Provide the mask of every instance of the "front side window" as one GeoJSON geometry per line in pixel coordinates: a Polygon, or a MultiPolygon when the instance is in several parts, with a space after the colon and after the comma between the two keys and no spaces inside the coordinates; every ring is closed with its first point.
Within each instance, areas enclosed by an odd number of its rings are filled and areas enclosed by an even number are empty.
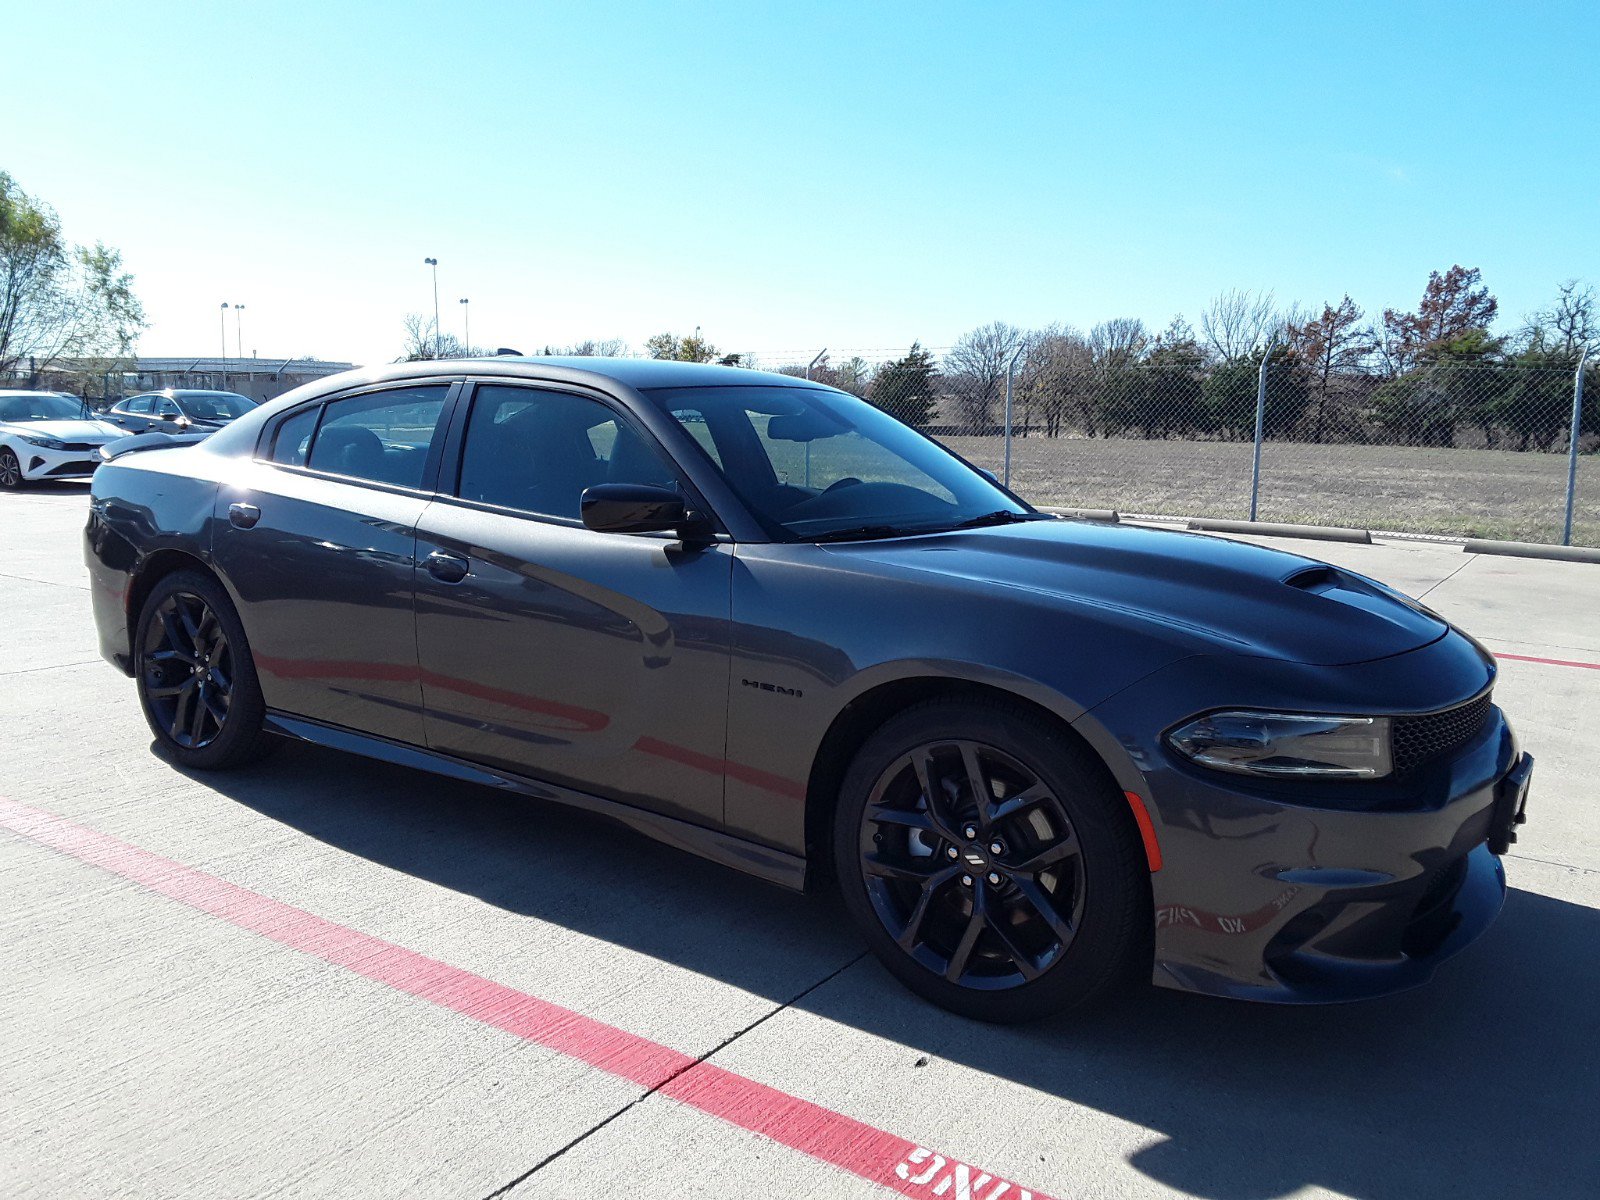
{"type": "Polygon", "coordinates": [[[169,398],[163,398],[159,403],[156,415],[163,417],[169,417],[174,418],[181,415],[179,407],[174,401],[169,398]]]}
{"type": "Polygon", "coordinates": [[[712,442],[712,457],[732,489],[774,535],[795,540],[882,536],[1039,518],[987,477],[885,413],[849,394],[815,388],[762,385],[648,390],[645,394],[698,440],[712,442]]]}
{"type": "Polygon", "coordinates": [[[437,434],[449,388],[446,384],[391,389],[329,402],[311,445],[307,465],[312,469],[363,480],[421,489],[430,448],[437,434]]]}
{"type": "Polygon", "coordinates": [[[588,487],[609,481],[675,487],[675,476],[655,448],[605,404],[582,396],[517,387],[479,386],[466,427],[458,492],[461,498],[543,516],[580,520],[582,492],[588,487]]]}

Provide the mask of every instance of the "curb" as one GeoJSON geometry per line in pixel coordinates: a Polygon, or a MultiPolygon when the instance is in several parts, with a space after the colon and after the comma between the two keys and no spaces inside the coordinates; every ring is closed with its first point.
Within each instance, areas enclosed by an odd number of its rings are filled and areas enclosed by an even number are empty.
{"type": "Polygon", "coordinates": [[[1199,531],[1248,534],[1263,536],[1294,537],[1318,540],[1370,544],[1372,540],[1370,531],[1330,526],[1315,526],[1240,520],[1197,518],[1189,521],[1186,528],[1199,531]]]}
{"type": "Polygon", "coordinates": [[[1090,509],[1048,506],[1039,506],[1039,511],[1050,513],[1057,516],[1112,523],[1120,523],[1121,519],[1119,512],[1115,510],[1090,509]]]}
{"type": "Polygon", "coordinates": [[[1498,555],[1566,561],[1600,563],[1600,549],[1584,547],[1563,546],[1521,542],[1477,539],[1467,539],[1463,548],[1466,553],[1498,555]]]}

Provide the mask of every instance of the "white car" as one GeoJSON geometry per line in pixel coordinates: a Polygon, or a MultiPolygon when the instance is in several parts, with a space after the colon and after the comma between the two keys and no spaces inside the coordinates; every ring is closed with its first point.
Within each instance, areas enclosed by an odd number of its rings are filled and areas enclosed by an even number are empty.
{"type": "Polygon", "coordinates": [[[88,478],[100,462],[98,451],[103,444],[128,435],[126,431],[104,421],[85,417],[83,406],[76,399],[52,392],[34,391],[0,391],[0,488],[15,489],[32,480],[88,478]]]}

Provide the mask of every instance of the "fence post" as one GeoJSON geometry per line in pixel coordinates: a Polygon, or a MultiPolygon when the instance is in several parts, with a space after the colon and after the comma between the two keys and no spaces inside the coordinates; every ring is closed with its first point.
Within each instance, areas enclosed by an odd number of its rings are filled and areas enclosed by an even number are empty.
{"type": "Polygon", "coordinates": [[[1006,371],[1004,405],[1004,454],[1003,485],[1010,489],[1013,430],[1012,426],[1014,365],[1024,348],[1020,346],[1009,360],[1006,371]]]}
{"type": "Polygon", "coordinates": [[[1575,374],[1573,400],[1569,438],[1567,485],[1566,494],[1563,545],[1571,546],[1573,527],[1579,442],[1581,426],[1584,376],[1588,351],[1586,346],[1581,353],[1575,374]]]}
{"type": "MultiPolygon", "coordinates": [[[[807,440],[805,444],[805,486],[810,488],[811,480],[811,441],[807,440]]],[[[805,369],[805,378],[809,381],[811,377],[811,372],[816,366],[829,352],[825,346],[808,364],[805,369]]]]}
{"type": "Polygon", "coordinates": [[[1254,445],[1249,517],[1252,522],[1257,519],[1265,408],[1268,370],[1272,353],[1276,348],[1276,342],[1269,342],[1259,370],[1254,435],[1254,445]]]}

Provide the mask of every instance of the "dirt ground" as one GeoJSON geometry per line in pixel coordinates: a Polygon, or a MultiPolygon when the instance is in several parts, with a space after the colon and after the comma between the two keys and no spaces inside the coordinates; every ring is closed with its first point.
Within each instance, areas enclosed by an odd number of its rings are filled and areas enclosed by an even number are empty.
{"type": "MultiPolygon", "coordinates": [[[[1565,455],[1492,450],[1268,443],[1263,447],[1260,519],[1546,542],[1561,541],[1567,466],[1565,455]]],[[[1013,441],[1012,482],[1017,491],[1034,503],[1177,515],[1233,517],[1248,516],[1252,448],[1250,444],[1129,439],[1049,439],[1030,436],[1013,441]]],[[[1587,454],[1580,459],[1573,544],[1600,546],[1600,458],[1587,454]]],[[[999,474],[1004,460],[1001,438],[952,436],[939,439],[970,460],[999,474]]]]}

